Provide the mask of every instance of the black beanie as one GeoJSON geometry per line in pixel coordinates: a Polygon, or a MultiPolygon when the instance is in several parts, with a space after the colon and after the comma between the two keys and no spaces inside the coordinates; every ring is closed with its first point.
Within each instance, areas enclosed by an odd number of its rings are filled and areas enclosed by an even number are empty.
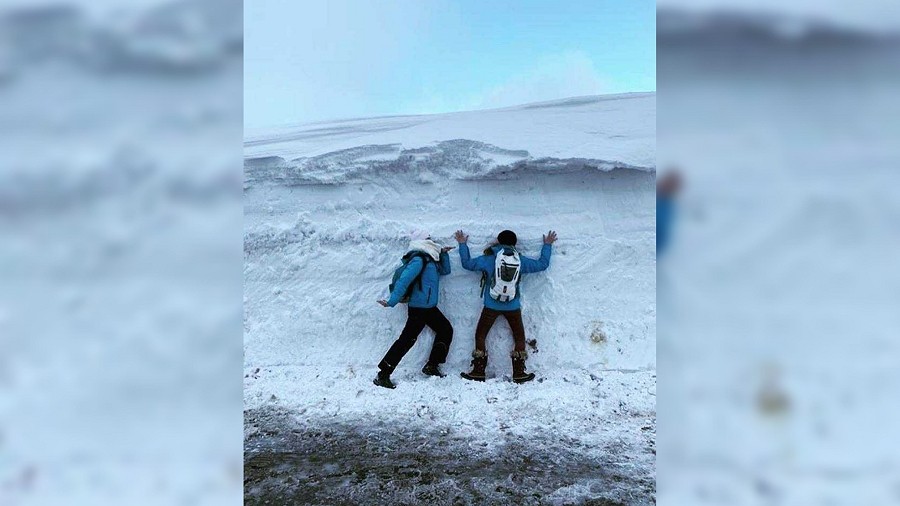
{"type": "Polygon", "coordinates": [[[515,246],[517,242],[517,237],[515,233],[510,230],[503,230],[497,237],[498,243],[502,245],[515,246]]]}

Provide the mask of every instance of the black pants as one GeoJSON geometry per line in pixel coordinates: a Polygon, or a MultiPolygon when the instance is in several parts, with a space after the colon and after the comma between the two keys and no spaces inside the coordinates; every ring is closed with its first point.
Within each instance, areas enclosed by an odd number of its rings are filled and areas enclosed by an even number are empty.
{"type": "Polygon", "coordinates": [[[422,330],[427,326],[435,332],[435,337],[428,363],[440,364],[444,363],[448,354],[453,332],[452,325],[437,307],[429,308],[420,308],[408,307],[408,319],[404,328],[399,337],[393,344],[379,364],[379,368],[388,374],[392,373],[402,359],[415,343],[422,330]]]}

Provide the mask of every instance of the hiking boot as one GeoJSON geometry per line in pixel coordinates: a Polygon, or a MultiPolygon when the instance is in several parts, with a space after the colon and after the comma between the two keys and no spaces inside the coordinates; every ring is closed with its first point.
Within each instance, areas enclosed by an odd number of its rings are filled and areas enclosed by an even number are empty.
{"type": "Polygon", "coordinates": [[[527,351],[514,351],[512,354],[512,364],[513,374],[512,378],[515,383],[524,383],[532,380],[536,377],[534,373],[526,373],[525,368],[525,361],[527,357],[527,351]]]}
{"type": "Polygon", "coordinates": [[[390,378],[390,374],[380,371],[372,382],[376,385],[382,387],[391,389],[395,389],[396,385],[392,382],[390,378]]]}
{"type": "Polygon", "coordinates": [[[486,378],[485,371],[487,363],[487,356],[485,351],[475,350],[473,353],[473,359],[471,363],[472,367],[472,371],[468,373],[464,372],[460,373],[461,377],[469,380],[478,381],[485,381],[486,378]]]}
{"type": "Polygon", "coordinates": [[[430,376],[438,377],[442,378],[447,376],[441,372],[438,364],[427,363],[423,368],[422,371],[425,375],[430,376]]]}

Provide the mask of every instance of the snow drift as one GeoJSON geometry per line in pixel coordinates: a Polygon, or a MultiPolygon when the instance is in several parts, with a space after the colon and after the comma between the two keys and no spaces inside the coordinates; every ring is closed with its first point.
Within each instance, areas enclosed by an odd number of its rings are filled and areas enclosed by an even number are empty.
{"type": "MultiPolygon", "coordinates": [[[[489,111],[320,123],[249,133],[245,143],[245,403],[250,410],[276,406],[287,409],[302,424],[313,426],[339,422],[365,426],[376,421],[428,429],[441,425],[490,451],[509,439],[569,434],[585,459],[616,441],[641,448],[628,457],[638,473],[652,480],[653,467],[647,423],[655,419],[655,244],[654,155],[655,97],[653,93],[581,98],[489,111]],[[428,379],[419,372],[434,338],[427,329],[394,374],[399,389],[389,392],[371,385],[377,362],[403,328],[405,308],[384,309],[375,302],[383,297],[412,230],[425,230],[449,246],[458,227],[469,233],[473,254],[481,250],[503,228],[515,229],[523,255],[538,256],[542,234],[552,228],[560,233],[548,271],[523,278],[523,316],[528,340],[536,340],[528,365],[540,379],[523,387],[509,383],[511,339],[506,322],[498,321],[488,338],[488,383],[472,385],[457,376],[470,362],[475,324],[480,311],[479,274],[462,270],[456,250],[451,252],[452,274],[442,279],[440,305],[456,329],[443,379],[428,379]]],[[[249,442],[260,428],[251,423],[245,429],[249,442]]]]}

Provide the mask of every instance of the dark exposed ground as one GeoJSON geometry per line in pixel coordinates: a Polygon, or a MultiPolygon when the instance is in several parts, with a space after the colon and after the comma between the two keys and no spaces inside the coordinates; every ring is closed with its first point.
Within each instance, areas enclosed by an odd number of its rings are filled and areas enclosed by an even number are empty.
{"type": "Polygon", "coordinates": [[[284,410],[267,409],[245,411],[245,455],[244,472],[245,504],[249,506],[267,504],[348,505],[403,505],[426,504],[430,506],[499,504],[540,505],[550,504],[619,505],[655,505],[655,426],[642,427],[646,436],[639,446],[616,443],[600,449],[585,447],[574,438],[548,433],[526,438],[511,435],[494,448],[452,431],[452,427],[436,427],[428,433],[416,428],[373,423],[364,425],[331,424],[313,429],[299,424],[284,410]]]}

